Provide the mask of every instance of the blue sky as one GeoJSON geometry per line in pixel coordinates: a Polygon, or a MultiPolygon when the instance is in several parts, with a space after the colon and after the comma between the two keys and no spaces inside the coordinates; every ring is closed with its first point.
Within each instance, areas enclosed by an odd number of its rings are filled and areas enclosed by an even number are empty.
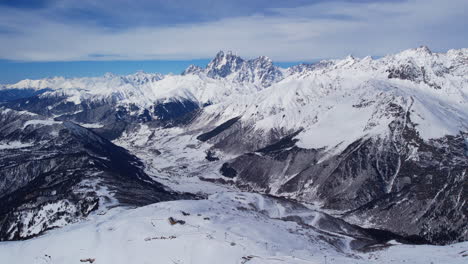
{"type": "MultiPolygon", "coordinates": [[[[166,74],[170,73],[179,74],[191,64],[204,67],[209,63],[210,59],[198,59],[196,60],[151,60],[135,61],[131,60],[123,61],[114,60],[102,61],[62,61],[40,62],[8,61],[0,60],[0,84],[12,84],[24,79],[39,79],[49,77],[61,76],[66,77],[92,77],[101,76],[109,72],[116,74],[123,75],[131,74],[138,71],[155,72],[166,74]]],[[[302,62],[275,62],[275,64],[281,67],[288,67],[302,62]]]]}
{"type": "Polygon", "coordinates": [[[171,73],[180,74],[189,64],[204,66],[210,61],[207,59],[179,61],[172,60],[166,61],[149,60],[141,61],[116,61],[112,60],[108,61],[62,61],[40,62],[8,61],[0,61],[0,83],[5,84],[14,83],[26,78],[29,79],[36,79],[59,76],[68,77],[90,77],[101,76],[109,72],[122,75],[130,74],[139,71],[165,73],[163,74],[171,73]]]}
{"type": "Polygon", "coordinates": [[[468,47],[468,20],[465,13],[468,8],[468,1],[464,0],[233,0],[57,0],[0,0],[0,83],[10,83],[25,78],[38,78],[57,75],[72,76],[99,75],[106,72],[111,72],[124,74],[138,70],[178,73],[190,63],[203,65],[220,50],[231,50],[243,57],[250,58],[265,54],[277,62],[312,61],[323,58],[336,58],[352,54],[356,56],[374,55],[379,56],[426,44],[434,51],[468,47]]]}

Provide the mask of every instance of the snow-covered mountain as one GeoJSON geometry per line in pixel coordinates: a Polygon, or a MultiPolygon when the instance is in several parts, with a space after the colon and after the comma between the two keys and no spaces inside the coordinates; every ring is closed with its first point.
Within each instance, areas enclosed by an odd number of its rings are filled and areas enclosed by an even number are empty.
{"type": "MultiPolygon", "coordinates": [[[[275,66],[267,56],[246,60],[230,52],[221,52],[204,68],[192,65],[180,75],[164,75],[139,72],[133,75],[121,76],[107,74],[102,77],[65,79],[60,77],[40,80],[27,80],[1,87],[2,126],[11,128],[0,130],[2,161],[11,160],[20,169],[26,162],[13,158],[20,154],[35,157],[51,147],[44,142],[56,142],[53,151],[68,154],[76,146],[82,151],[90,153],[89,144],[98,145],[105,142],[99,159],[108,159],[109,149],[122,147],[131,152],[121,162],[135,167],[125,181],[142,179],[131,175],[136,171],[148,182],[168,186],[151,195],[163,195],[165,200],[186,197],[190,193],[202,198],[227,189],[254,192],[289,199],[328,212],[327,222],[345,221],[349,228],[343,235],[350,237],[350,227],[377,230],[412,241],[440,244],[466,241],[468,237],[467,183],[468,155],[468,49],[452,50],[445,53],[433,53],[425,46],[376,59],[347,57],[343,59],[298,65],[285,69],[275,66]],[[81,130],[73,148],[59,142],[74,135],[81,130]],[[40,129],[24,126],[24,122],[42,124],[40,129]]],[[[45,202],[58,199],[56,193],[47,192],[45,202]]],[[[97,170],[115,170],[112,162],[97,170]]],[[[153,192],[140,185],[134,192],[153,192]]],[[[321,238],[329,241],[335,234],[328,233],[321,238]]],[[[17,185],[26,184],[10,179],[6,183],[17,185]]],[[[124,186],[118,178],[112,182],[117,186],[124,186]]],[[[20,200],[8,198],[18,206],[20,200]]],[[[1,230],[9,230],[9,226],[3,225],[1,230]]],[[[123,201],[128,193],[120,196],[123,201]]]]}
{"type": "Polygon", "coordinates": [[[66,96],[68,101],[77,104],[87,101],[97,101],[101,100],[116,101],[120,104],[133,104],[143,107],[147,107],[157,102],[180,100],[178,101],[188,100],[193,101],[201,105],[222,102],[226,96],[243,94],[249,95],[282,79],[286,71],[274,65],[268,57],[261,57],[247,61],[230,53],[219,52],[204,70],[192,65],[180,75],[165,75],[140,72],[125,76],[119,76],[109,73],[101,77],[66,79],[62,77],[49,78],[40,80],[24,80],[12,85],[4,85],[0,91],[23,90],[45,91],[44,96],[66,96]]]}
{"type": "Polygon", "coordinates": [[[445,54],[432,53],[425,46],[375,60],[370,58],[358,59],[351,57],[341,60],[321,63],[307,71],[293,74],[252,96],[244,96],[206,107],[192,127],[206,132],[201,139],[209,141],[217,149],[237,156],[222,166],[224,176],[233,177],[236,184],[249,189],[306,201],[320,201],[325,207],[342,211],[349,220],[365,221],[369,226],[387,229],[409,235],[420,235],[434,242],[465,240],[467,236],[466,185],[466,170],[468,166],[466,155],[466,136],[468,125],[468,80],[466,73],[467,50],[450,51],[445,54]],[[408,224],[402,226],[402,220],[408,224]]]}
{"type": "MultiPolygon", "coordinates": [[[[316,109],[330,107],[345,101],[355,103],[359,98],[364,103],[389,96],[401,99],[412,97],[416,100],[414,107],[427,116],[416,117],[422,132],[426,138],[444,135],[466,129],[466,72],[467,50],[451,50],[446,53],[432,53],[426,46],[375,60],[369,57],[358,59],[350,56],[343,60],[325,61],[312,65],[299,65],[284,69],[274,66],[269,58],[263,56],[252,60],[245,60],[231,53],[219,52],[204,70],[192,65],[181,75],[170,75],[150,74],[141,72],[126,76],[116,76],[108,73],[104,77],[67,79],[59,77],[40,80],[24,80],[12,85],[4,85],[1,90],[3,99],[7,98],[6,92],[15,90],[42,91],[41,97],[64,97],[66,102],[70,102],[76,105],[105,102],[123,106],[129,109],[136,106],[139,114],[161,103],[190,101],[200,107],[210,104],[217,106],[206,109],[217,113],[222,111],[225,117],[242,116],[256,123],[256,127],[296,129],[310,124],[319,113],[316,109]],[[442,109],[437,114],[423,108],[435,108],[439,102],[452,105],[455,109],[442,109]],[[425,128],[433,121],[443,123],[433,128],[425,128]],[[315,106],[317,101],[321,101],[321,106],[315,106]],[[256,116],[257,112],[264,115],[256,116]]],[[[53,113],[60,108],[53,105],[47,108],[53,113]]],[[[372,109],[373,104],[364,108],[372,109]]],[[[369,116],[365,115],[365,121],[369,120],[369,116]]]]}
{"type": "Polygon", "coordinates": [[[216,79],[225,78],[235,83],[253,83],[261,87],[267,87],[276,82],[284,78],[285,73],[284,70],[274,65],[270,58],[263,56],[250,60],[244,60],[238,56],[235,55],[231,52],[226,53],[220,51],[213,60],[209,63],[205,69],[192,65],[187,68],[181,75],[196,74],[206,74],[206,76],[216,79]]]}
{"type": "Polygon", "coordinates": [[[149,178],[144,172],[140,161],[124,149],[113,144],[107,140],[87,129],[67,121],[54,121],[29,112],[0,108],[0,198],[2,202],[0,208],[0,240],[12,240],[29,238],[40,234],[46,230],[63,226],[85,218],[94,210],[103,210],[120,205],[140,206],[156,202],[190,197],[175,193],[149,178]]]}

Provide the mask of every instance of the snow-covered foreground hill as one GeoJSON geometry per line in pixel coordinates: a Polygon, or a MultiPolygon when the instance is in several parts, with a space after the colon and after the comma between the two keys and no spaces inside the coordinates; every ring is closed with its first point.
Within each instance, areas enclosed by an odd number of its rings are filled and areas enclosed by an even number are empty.
{"type": "MultiPolygon", "coordinates": [[[[296,263],[300,264],[313,263],[435,263],[466,263],[468,256],[468,242],[448,246],[402,245],[392,241],[376,249],[371,247],[362,252],[351,251],[346,244],[332,244],[320,239],[320,230],[306,227],[295,222],[277,219],[288,214],[287,210],[279,204],[258,195],[246,193],[227,192],[213,195],[207,200],[163,202],[134,209],[116,208],[106,212],[98,212],[84,222],[48,232],[44,235],[27,241],[7,242],[0,242],[0,254],[2,263],[31,264],[71,264],[93,259],[96,264],[156,263],[160,264],[187,263],[197,264],[242,263],[296,263]],[[181,222],[173,224],[169,222],[170,217],[181,222]]],[[[350,239],[343,236],[336,241],[346,242],[350,239]]]]}

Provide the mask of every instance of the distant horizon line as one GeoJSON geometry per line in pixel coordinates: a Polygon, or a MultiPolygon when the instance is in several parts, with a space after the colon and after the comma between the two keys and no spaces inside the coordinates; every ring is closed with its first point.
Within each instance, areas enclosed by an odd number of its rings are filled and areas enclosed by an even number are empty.
{"type": "MultiPolygon", "coordinates": [[[[0,85],[10,85],[26,79],[34,80],[57,77],[72,78],[95,77],[103,76],[107,73],[112,73],[118,75],[127,75],[142,71],[148,73],[173,74],[181,74],[185,69],[191,65],[195,65],[203,68],[207,66],[219,52],[229,52],[226,50],[220,50],[213,56],[208,58],[190,59],[160,59],[134,60],[130,59],[126,60],[95,60],[43,61],[28,61],[18,60],[0,59],[0,85]]],[[[303,63],[308,64],[313,64],[325,60],[333,60],[345,57],[335,58],[322,58],[298,60],[272,60],[273,64],[282,68],[286,68],[303,63]]],[[[378,59],[391,54],[384,55],[369,55],[374,59],[378,59]]],[[[400,52],[407,50],[416,49],[428,46],[423,45],[413,48],[401,50],[400,52]]],[[[437,53],[445,53],[452,49],[447,49],[443,51],[431,51],[437,53]]],[[[231,51],[234,55],[244,58],[235,51],[231,51]]],[[[247,60],[254,59],[265,55],[253,57],[254,58],[246,57],[247,60]]],[[[355,56],[359,58],[363,58],[366,56],[355,56]]],[[[348,56],[354,56],[350,53],[348,56]]]]}
{"type": "MultiPolygon", "coordinates": [[[[203,68],[207,66],[211,59],[181,60],[97,60],[81,61],[32,61],[18,61],[4,60],[0,59],[0,85],[14,84],[22,80],[29,79],[33,80],[58,77],[70,78],[97,77],[105,75],[107,73],[112,73],[118,75],[127,75],[142,71],[147,73],[174,74],[181,74],[185,69],[191,65],[195,65],[203,68]]],[[[277,66],[286,68],[303,63],[315,63],[324,59],[316,59],[318,60],[298,61],[272,61],[277,66]]]]}

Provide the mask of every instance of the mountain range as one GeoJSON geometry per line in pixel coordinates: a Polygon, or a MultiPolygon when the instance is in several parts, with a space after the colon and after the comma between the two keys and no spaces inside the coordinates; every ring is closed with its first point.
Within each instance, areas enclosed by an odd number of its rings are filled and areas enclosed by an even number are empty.
{"type": "MultiPolygon", "coordinates": [[[[205,68],[191,65],[180,75],[166,75],[140,72],[125,76],[110,74],[100,77],[70,79],[59,77],[36,80],[26,80],[0,87],[0,240],[14,240],[30,238],[51,229],[82,221],[87,218],[115,207],[132,207],[172,200],[212,200],[214,191],[219,188],[260,194],[286,207],[313,208],[322,221],[306,224],[321,234],[343,235],[354,241],[352,249],[359,249],[394,239],[408,243],[449,244],[468,240],[468,49],[450,50],[445,53],[432,52],[425,46],[376,59],[348,57],[340,60],[327,60],[312,64],[300,64],[286,69],[278,67],[267,56],[246,60],[230,52],[219,52],[205,68]]],[[[296,214],[276,216],[302,225],[309,222],[296,214]]],[[[341,239],[327,237],[325,242],[342,251],[341,239]]]]}

